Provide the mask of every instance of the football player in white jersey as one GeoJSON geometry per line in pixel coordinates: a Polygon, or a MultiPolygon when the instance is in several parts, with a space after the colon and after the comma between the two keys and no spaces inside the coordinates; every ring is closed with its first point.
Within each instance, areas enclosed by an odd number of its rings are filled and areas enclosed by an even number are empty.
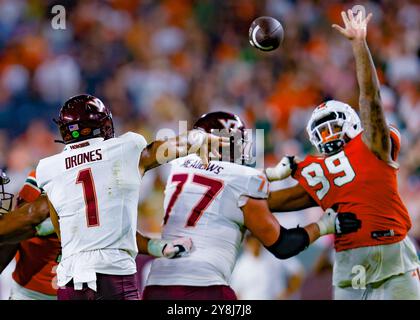
{"type": "Polygon", "coordinates": [[[288,229],[281,227],[269,210],[266,200],[268,196],[268,183],[264,175],[256,169],[243,165],[248,158],[251,150],[244,124],[238,116],[224,112],[213,112],[202,116],[193,127],[217,135],[232,137],[230,148],[223,158],[216,158],[223,161],[211,161],[209,166],[205,167],[197,155],[191,155],[172,161],[171,173],[166,186],[164,203],[165,213],[163,224],[162,239],[171,240],[181,237],[191,237],[194,245],[190,255],[182,259],[155,259],[152,264],[143,296],[144,300],[161,299],[236,299],[235,293],[229,286],[230,277],[238,255],[245,229],[249,229],[266,247],[272,254],[281,259],[286,259],[300,252],[321,235],[334,232],[336,222],[341,223],[343,232],[352,232],[359,228],[357,219],[350,214],[342,221],[335,221],[335,213],[331,211],[320,221],[301,228],[288,229]]]}
{"type": "MultiPolygon", "coordinates": [[[[61,241],[62,257],[57,269],[58,289],[58,299],[139,299],[135,260],[138,250],[146,247],[148,253],[160,256],[164,255],[170,257],[189,249],[191,243],[189,239],[177,239],[171,242],[160,240],[151,240],[136,233],[137,223],[137,208],[141,181],[144,172],[163,163],[157,156],[164,146],[173,159],[181,154],[185,154],[190,145],[174,138],[167,141],[157,141],[147,144],[142,135],[131,132],[115,137],[111,112],[98,98],[86,94],[73,97],[66,101],[60,111],[57,122],[65,147],[62,153],[40,160],[36,170],[38,183],[48,196],[51,220],[61,241]]],[[[208,148],[207,144],[222,141],[217,137],[192,131],[189,135],[200,146],[208,148]]]]}

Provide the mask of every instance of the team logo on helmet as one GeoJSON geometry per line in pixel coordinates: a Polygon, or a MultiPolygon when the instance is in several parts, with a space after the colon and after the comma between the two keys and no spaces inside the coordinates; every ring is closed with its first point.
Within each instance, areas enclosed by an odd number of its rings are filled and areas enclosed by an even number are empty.
{"type": "Polygon", "coordinates": [[[220,111],[205,114],[197,120],[193,127],[195,128],[199,128],[209,133],[221,136],[229,136],[231,139],[230,149],[225,152],[221,152],[222,156],[222,161],[228,161],[240,164],[248,164],[252,158],[252,143],[249,138],[248,132],[242,120],[236,114],[220,111]]]}
{"type": "Polygon", "coordinates": [[[238,130],[240,126],[240,123],[237,121],[233,119],[219,119],[220,123],[222,124],[225,129],[238,130]]]}

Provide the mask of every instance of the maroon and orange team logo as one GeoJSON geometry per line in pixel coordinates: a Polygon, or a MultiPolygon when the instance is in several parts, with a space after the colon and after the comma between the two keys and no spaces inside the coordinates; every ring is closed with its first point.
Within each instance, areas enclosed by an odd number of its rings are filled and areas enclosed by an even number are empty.
{"type": "Polygon", "coordinates": [[[89,128],[85,128],[81,130],[81,134],[84,135],[89,135],[90,134],[92,130],[89,128]]]}

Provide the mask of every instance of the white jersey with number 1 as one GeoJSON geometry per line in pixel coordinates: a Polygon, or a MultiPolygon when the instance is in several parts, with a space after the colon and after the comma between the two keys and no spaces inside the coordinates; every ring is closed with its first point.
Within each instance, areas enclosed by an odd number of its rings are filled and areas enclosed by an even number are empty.
{"type": "Polygon", "coordinates": [[[119,275],[132,274],[136,272],[135,258],[138,250],[136,244],[137,210],[141,178],[138,167],[141,153],[147,144],[143,136],[130,132],[119,137],[106,140],[102,138],[95,138],[72,144],[66,145],[64,151],[54,156],[41,160],[37,168],[36,174],[39,184],[46,192],[59,217],[62,251],[62,259],[57,269],[58,285],[63,286],[73,278],[75,289],[80,289],[85,281],[91,289],[96,289],[96,273],[119,275]]]}
{"type": "Polygon", "coordinates": [[[166,186],[164,203],[165,213],[162,239],[172,240],[181,237],[192,237],[193,249],[189,256],[175,259],[158,258],[153,261],[146,285],[184,285],[195,286],[228,285],[241,244],[244,230],[244,220],[241,208],[247,201],[248,197],[265,199],[268,195],[268,184],[261,172],[252,168],[227,162],[211,161],[208,168],[204,169],[199,156],[191,155],[171,162],[172,166],[171,173],[166,186]]]}

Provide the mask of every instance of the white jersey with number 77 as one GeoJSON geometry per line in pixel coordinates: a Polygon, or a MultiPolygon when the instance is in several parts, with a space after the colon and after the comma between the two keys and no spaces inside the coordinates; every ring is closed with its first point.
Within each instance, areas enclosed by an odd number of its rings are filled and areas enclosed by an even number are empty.
{"type": "Polygon", "coordinates": [[[195,286],[228,285],[230,278],[241,245],[244,229],[244,220],[241,208],[246,204],[248,197],[264,199],[268,197],[268,183],[260,171],[249,167],[228,162],[212,161],[206,169],[197,155],[191,155],[171,162],[171,173],[166,186],[164,204],[165,214],[163,224],[162,239],[171,240],[180,237],[191,237],[193,244],[192,252],[186,257],[175,259],[155,259],[152,264],[150,273],[146,285],[186,285],[195,286]]]}
{"type": "Polygon", "coordinates": [[[45,190],[59,218],[62,250],[62,258],[57,270],[58,285],[62,286],[72,279],[76,289],[81,283],[85,282],[95,287],[96,273],[120,275],[132,274],[136,272],[135,258],[137,254],[136,236],[137,222],[137,210],[141,179],[139,168],[139,161],[141,153],[147,144],[143,136],[130,132],[119,137],[106,140],[102,138],[95,138],[76,143],[66,145],[65,149],[60,153],[51,157],[41,160],[37,168],[36,174],[40,187],[45,190]]]}

